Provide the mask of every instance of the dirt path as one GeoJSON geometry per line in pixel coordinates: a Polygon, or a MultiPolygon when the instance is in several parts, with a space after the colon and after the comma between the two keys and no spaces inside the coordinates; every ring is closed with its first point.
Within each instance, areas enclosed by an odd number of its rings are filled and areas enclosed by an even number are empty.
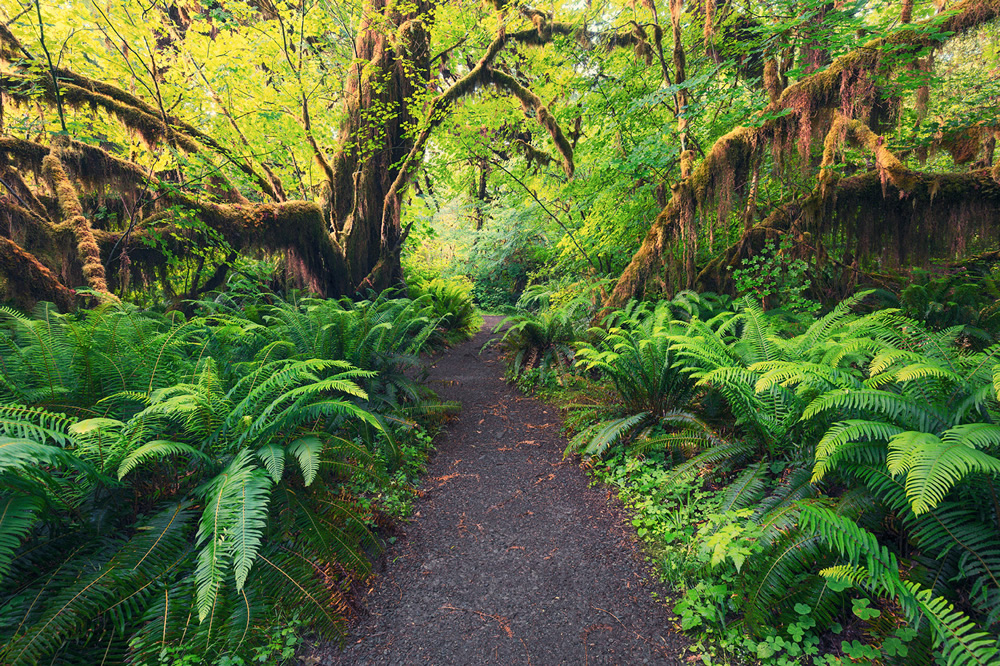
{"type": "Polygon", "coordinates": [[[462,413],[441,436],[406,533],[391,550],[342,653],[333,648],[318,661],[324,664],[682,664],[685,638],[669,630],[668,609],[652,598],[654,592],[663,598],[664,590],[642,579],[644,570],[631,527],[608,490],[588,487],[588,478],[573,462],[561,458],[565,445],[556,411],[503,383],[503,364],[494,351],[479,352],[497,318],[491,318],[477,337],[437,358],[429,374],[432,385],[442,398],[462,401],[462,413]]]}

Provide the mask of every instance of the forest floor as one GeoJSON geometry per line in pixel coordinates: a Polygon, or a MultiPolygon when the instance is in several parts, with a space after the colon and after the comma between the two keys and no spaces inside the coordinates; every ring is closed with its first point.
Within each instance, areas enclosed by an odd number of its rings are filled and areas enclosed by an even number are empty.
{"type": "Polygon", "coordinates": [[[489,317],[477,337],[431,360],[429,382],[442,399],[462,402],[462,411],[440,435],[410,521],[378,563],[372,590],[362,598],[343,651],[332,645],[318,645],[303,661],[310,664],[662,664],[684,664],[688,640],[672,628],[669,593],[654,581],[623,506],[608,488],[591,488],[587,474],[562,454],[566,445],[557,409],[524,395],[503,381],[504,364],[492,346],[480,353],[499,317],[489,317]]]}

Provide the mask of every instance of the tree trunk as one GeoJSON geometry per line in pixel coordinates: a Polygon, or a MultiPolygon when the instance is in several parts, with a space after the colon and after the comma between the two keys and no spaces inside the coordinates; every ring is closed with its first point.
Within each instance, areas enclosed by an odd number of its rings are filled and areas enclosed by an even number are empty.
{"type": "Polygon", "coordinates": [[[349,273],[348,281],[356,289],[372,288],[378,291],[401,281],[400,257],[402,187],[390,194],[390,189],[414,143],[412,128],[417,125],[421,115],[413,101],[426,91],[429,78],[429,26],[425,24],[431,5],[427,1],[406,6],[412,11],[400,13],[396,4],[385,0],[369,0],[355,44],[357,62],[351,69],[346,93],[348,116],[340,130],[341,144],[333,160],[327,212],[334,235],[344,251],[349,273]]]}

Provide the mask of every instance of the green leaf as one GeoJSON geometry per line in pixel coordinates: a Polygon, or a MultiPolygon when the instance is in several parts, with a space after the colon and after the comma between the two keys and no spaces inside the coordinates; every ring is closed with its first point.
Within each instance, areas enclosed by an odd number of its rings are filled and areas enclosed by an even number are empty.
{"type": "Polygon", "coordinates": [[[315,480],[320,464],[320,455],[324,446],[322,440],[315,436],[308,436],[297,439],[288,446],[288,452],[297,458],[302,471],[306,486],[308,486],[315,480]]]}
{"type": "Polygon", "coordinates": [[[258,458],[265,466],[275,483],[280,483],[284,472],[286,452],[284,448],[272,443],[268,443],[257,450],[256,454],[258,458]]]}

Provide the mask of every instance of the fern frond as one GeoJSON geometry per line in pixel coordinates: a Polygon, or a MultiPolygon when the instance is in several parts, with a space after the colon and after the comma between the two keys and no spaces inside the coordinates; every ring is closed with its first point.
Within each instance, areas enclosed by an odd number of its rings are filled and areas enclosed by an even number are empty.
{"type": "Polygon", "coordinates": [[[835,410],[852,414],[869,414],[904,424],[912,424],[923,431],[933,431],[948,427],[950,419],[938,412],[932,405],[909,396],[880,390],[843,388],[830,391],[813,400],[802,413],[802,420],[810,420],[829,411],[835,410]]]}
{"type": "Polygon", "coordinates": [[[779,534],[787,531],[795,525],[804,500],[810,500],[816,496],[818,490],[811,480],[809,467],[802,465],[790,469],[786,476],[773,493],[760,502],[753,515],[753,520],[761,526],[761,540],[765,543],[775,539],[779,534]]]}
{"type": "Polygon", "coordinates": [[[951,442],[978,449],[988,449],[1000,446],[1000,426],[986,423],[972,423],[970,424],[957,425],[942,433],[941,438],[943,442],[951,442]]]}
{"type": "Polygon", "coordinates": [[[19,439],[30,439],[41,443],[52,441],[62,447],[70,446],[76,443],[69,431],[75,420],[66,416],[49,411],[43,408],[14,404],[0,404],[0,434],[19,439]]]}
{"type": "Polygon", "coordinates": [[[725,512],[746,507],[757,501],[763,496],[767,483],[767,463],[760,462],[749,466],[726,488],[719,511],[725,512]]]}
{"type": "Polygon", "coordinates": [[[630,435],[637,429],[647,423],[652,415],[648,412],[640,412],[640,413],[614,419],[599,422],[581,432],[571,440],[570,448],[588,457],[599,457],[609,448],[630,435]]]}
{"type": "MultiPolygon", "coordinates": [[[[668,471],[661,481],[661,487],[667,487],[693,475],[702,467],[710,465],[729,464],[736,464],[748,457],[754,452],[754,447],[742,442],[732,442],[717,445],[705,450],[668,471]]],[[[674,437],[683,438],[684,434],[669,436],[662,438],[663,443],[669,443],[674,437]]]]}
{"type": "Polygon", "coordinates": [[[954,605],[942,597],[934,597],[932,592],[906,580],[904,585],[923,616],[928,619],[938,638],[937,647],[941,650],[944,661],[948,666],[986,666],[997,663],[998,653],[995,637],[979,630],[977,625],[965,614],[955,609],[954,605]]]}
{"type": "Polygon", "coordinates": [[[324,447],[323,441],[315,436],[306,436],[296,440],[288,446],[288,452],[297,459],[304,478],[305,486],[309,487],[315,479],[320,465],[320,455],[324,447]]]}
{"type": "Polygon", "coordinates": [[[20,546],[22,541],[36,523],[36,514],[42,506],[37,497],[13,495],[5,497],[0,496],[0,582],[4,579],[15,553],[20,546]]]}
{"type": "Polygon", "coordinates": [[[813,473],[813,481],[817,482],[822,479],[829,470],[834,468],[842,459],[850,459],[848,445],[860,442],[887,442],[904,429],[889,423],[854,419],[835,423],[820,440],[817,445],[814,457],[815,461],[813,473]]]}
{"type": "Polygon", "coordinates": [[[1000,473],[1000,460],[954,439],[945,441],[931,433],[909,431],[896,434],[889,442],[887,464],[890,474],[906,474],[906,492],[915,514],[920,515],[937,506],[944,498],[953,486],[971,473],[978,472],[996,475],[1000,473]]]}
{"type": "Polygon", "coordinates": [[[820,390],[848,387],[860,388],[861,384],[858,378],[858,372],[852,369],[832,367],[826,364],[797,361],[773,361],[753,364],[747,369],[753,373],[761,373],[754,387],[755,392],[762,392],[778,386],[787,387],[806,382],[820,390]]]}
{"type": "Polygon", "coordinates": [[[263,530],[267,520],[267,507],[270,496],[271,479],[257,467],[247,475],[242,475],[235,481],[239,484],[235,519],[231,532],[236,590],[242,591],[248,575],[261,547],[263,530]]]}
{"type": "Polygon", "coordinates": [[[271,483],[262,470],[252,463],[252,452],[244,448],[226,468],[201,489],[206,503],[199,525],[197,540],[200,551],[195,575],[197,584],[197,608],[200,622],[213,614],[222,582],[227,573],[231,560],[235,556],[245,572],[248,568],[256,551],[239,550],[240,544],[233,542],[233,535],[243,529],[250,545],[254,545],[253,537],[255,526],[263,525],[267,515],[266,495],[271,483]]]}
{"type": "Polygon", "coordinates": [[[206,461],[210,460],[208,456],[201,451],[187,444],[165,440],[153,440],[137,448],[127,455],[120,465],[118,471],[118,479],[121,480],[135,468],[150,460],[159,460],[169,456],[175,456],[186,455],[206,461]]]}
{"type": "MultiPolygon", "coordinates": [[[[829,557],[822,547],[822,541],[815,535],[795,531],[794,533],[787,533],[763,553],[755,554],[749,559],[747,568],[748,574],[744,589],[746,618],[749,628],[758,632],[766,626],[773,626],[780,618],[780,612],[786,598],[803,590],[805,581],[815,569],[816,565],[829,557]]],[[[822,606],[833,605],[834,599],[828,598],[822,606]]]]}
{"type": "Polygon", "coordinates": [[[272,479],[276,484],[281,482],[284,472],[286,452],[284,448],[273,443],[269,442],[257,450],[256,454],[258,458],[265,466],[272,479]]]}

